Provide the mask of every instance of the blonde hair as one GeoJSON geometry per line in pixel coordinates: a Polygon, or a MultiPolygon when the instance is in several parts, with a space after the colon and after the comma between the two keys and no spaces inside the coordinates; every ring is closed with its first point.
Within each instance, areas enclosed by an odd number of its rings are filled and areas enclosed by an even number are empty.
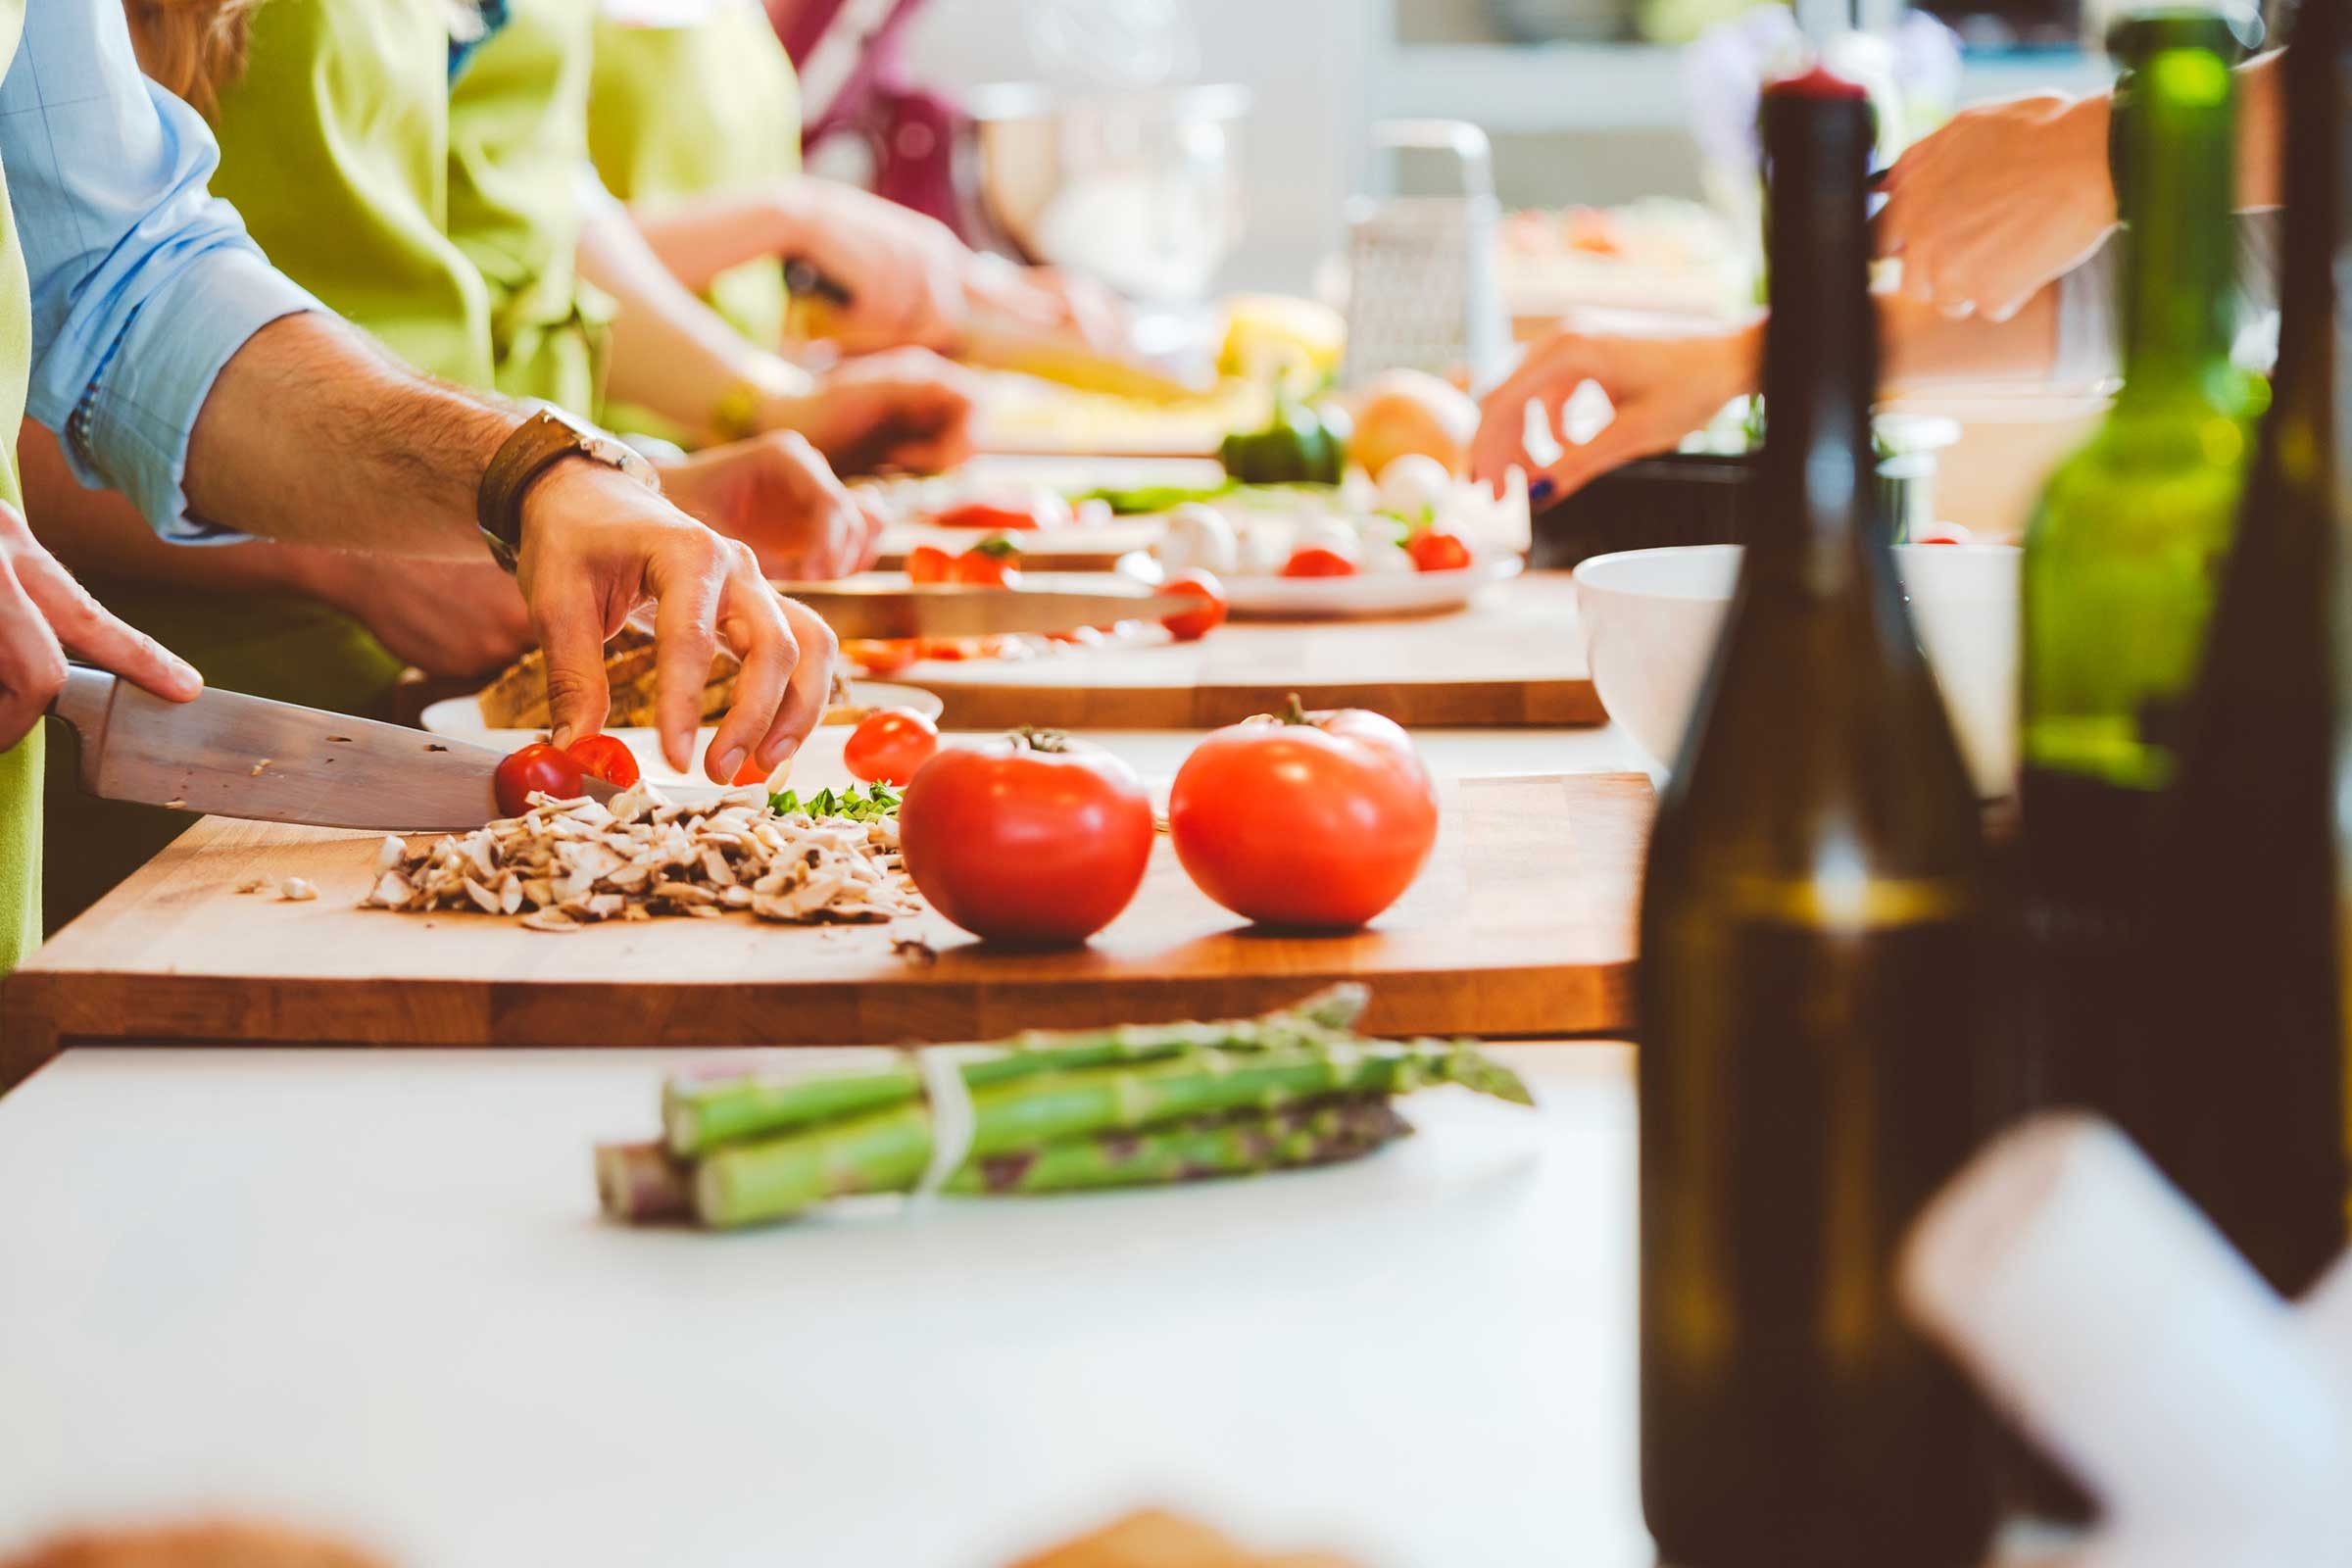
{"type": "Polygon", "coordinates": [[[209,119],[216,110],[220,93],[239,79],[245,67],[253,13],[265,0],[123,0],[141,68],[150,77],[189,103],[209,119]]]}

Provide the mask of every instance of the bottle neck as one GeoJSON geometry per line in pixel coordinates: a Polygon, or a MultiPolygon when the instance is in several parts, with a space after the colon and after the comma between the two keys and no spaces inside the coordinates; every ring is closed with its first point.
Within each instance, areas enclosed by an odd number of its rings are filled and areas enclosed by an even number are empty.
{"type": "Polygon", "coordinates": [[[2220,53],[2201,47],[2163,47],[2135,63],[2124,101],[2122,204],[2124,259],[2121,306],[2125,337],[2125,403],[2194,396],[2219,385],[2228,372],[2234,320],[2234,79],[2220,53]]]}
{"type": "Polygon", "coordinates": [[[2284,60],[2284,212],[2280,263],[2280,323],[2272,407],[2262,431],[2268,464],[2297,487],[2332,494],[2338,463],[2335,412],[2339,395],[2336,379],[2348,369],[2339,338],[2338,283],[2352,262],[2344,228],[2347,120],[2342,95],[2352,80],[2344,54],[2340,0],[2303,0],[2296,14],[2292,47],[2284,60]]]}
{"type": "Polygon", "coordinates": [[[1748,548],[1756,576],[1818,599],[1857,589],[1870,552],[1886,550],[1872,422],[1878,368],[1877,318],[1867,288],[1870,246],[1864,204],[1864,179],[1872,134],[1869,110],[1857,101],[1781,106],[1778,124],[1768,122],[1771,304],[1764,344],[1765,441],[1759,464],[1760,501],[1748,548]]]}

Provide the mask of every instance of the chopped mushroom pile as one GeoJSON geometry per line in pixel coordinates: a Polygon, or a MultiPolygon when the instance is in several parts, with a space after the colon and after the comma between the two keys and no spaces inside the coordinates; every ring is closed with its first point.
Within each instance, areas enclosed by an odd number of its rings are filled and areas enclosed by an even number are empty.
{"type": "Polygon", "coordinates": [[[902,865],[896,817],[867,821],[776,814],[761,789],[736,791],[705,805],[676,805],[644,784],[616,794],[610,803],[534,795],[529,812],[413,851],[398,837],[387,837],[379,854],[379,879],[365,902],[369,906],[415,911],[472,908],[512,917],[533,930],[564,932],[588,923],[680,915],[713,918],[734,909],[781,923],[877,922],[917,913],[916,894],[902,865]]]}

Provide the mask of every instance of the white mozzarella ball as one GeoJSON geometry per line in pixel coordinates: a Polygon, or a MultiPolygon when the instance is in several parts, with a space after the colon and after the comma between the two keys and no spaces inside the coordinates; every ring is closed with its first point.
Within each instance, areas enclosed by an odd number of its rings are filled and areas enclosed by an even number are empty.
{"type": "Polygon", "coordinates": [[[1418,519],[1425,509],[1435,509],[1444,505],[1455,485],[1451,475],[1443,464],[1422,454],[1408,454],[1390,461],[1380,477],[1380,501],[1383,508],[1411,519],[1418,519]]]}
{"type": "Polygon", "coordinates": [[[1233,524],[1216,508],[1190,502],[1174,509],[1167,514],[1165,535],[1154,553],[1163,564],[1177,570],[1198,568],[1220,574],[1235,571],[1239,561],[1239,544],[1233,524]]]}

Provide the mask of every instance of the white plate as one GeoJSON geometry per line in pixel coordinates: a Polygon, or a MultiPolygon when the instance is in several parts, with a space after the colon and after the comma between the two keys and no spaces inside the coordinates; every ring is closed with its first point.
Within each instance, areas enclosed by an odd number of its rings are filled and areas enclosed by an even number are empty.
{"type": "MultiPolygon", "coordinates": [[[[1139,515],[1114,518],[1105,524],[1008,531],[1007,536],[1019,546],[1024,556],[1035,560],[1073,559],[1098,560],[1117,557],[1132,551],[1149,549],[1164,535],[1166,523],[1162,515],[1139,515]]],[[[886,560],[901,561],[914,549],[925,545],[956,555],[993,536],[992,530],[896,522],[885,527],[878,541],[879,556],[886,560]]]]}
{"type": "MultiPolygon", "coordinates": [[[[1261,618],[1338,618],[1432,613],[1464,608],[1484,589],[1521,574],[1525,562],[1513,553],[1479,559],[1463,569],[1434,572],[1362,573],[1342,577],[1220,576],[1232,615],[1261,618]]],[[[1136,552],[1120,559],[1119,571],[1151,587],[1162,581],[1163,567],[1145,552],[1136,552]]]]}
{"type": "MultiPolygon", "coordinates": [[[[628,746],[645,777],[675,801],[688,802],[724,793],[699,773],[715,729],[706,725],[698,731],[693,758],[694,771],[680,774],[662,756],[657,733],[649,727],[623,726],[608,731],[628,746]]],[[[786,782],[802,794],[856,785],[842,756],[852,724],[828,724],[813,732],[791,762],[786,782]]],[[[541,730],[492,729],[482,722],[476,699],[463,696],[431,704],[420,716],[423,729],[505,752],[545,737],[541,730]]],[[[907,708],[937,720],[945,707],[938,695],[914,686],[861,681],[852,683],[853,702],[860,708],[907,708]]]]}

